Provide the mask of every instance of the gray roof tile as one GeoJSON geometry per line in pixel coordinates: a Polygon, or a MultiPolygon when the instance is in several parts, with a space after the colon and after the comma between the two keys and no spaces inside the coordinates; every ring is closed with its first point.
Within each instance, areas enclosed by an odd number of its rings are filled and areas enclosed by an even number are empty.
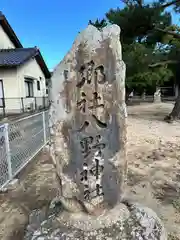
{"type": "Polygon", "coordinates": [[[32,57],[34,57],[39,54],[38,50],[35,46],[35,48],[24,48],[8,49],[4,49],[0,50],[0,67],[14,67],[18,66],[22,64],[26,61],[30,59],[32,57]]]}

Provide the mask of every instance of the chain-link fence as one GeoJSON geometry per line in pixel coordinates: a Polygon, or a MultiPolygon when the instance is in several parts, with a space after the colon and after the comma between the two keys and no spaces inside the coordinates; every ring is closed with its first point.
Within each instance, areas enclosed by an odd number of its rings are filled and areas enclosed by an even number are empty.
{"type": "Polygon", "coordinates": [[[32,115],[16,121],[12,123],[7,123],[0,126],[0,189],[4,186],[18,173],[24,168],[27,164],[42,148],[42,147],[46,145],[48,141],[50,136],[48,124],[48,111],[47,111],[32,115]]]}

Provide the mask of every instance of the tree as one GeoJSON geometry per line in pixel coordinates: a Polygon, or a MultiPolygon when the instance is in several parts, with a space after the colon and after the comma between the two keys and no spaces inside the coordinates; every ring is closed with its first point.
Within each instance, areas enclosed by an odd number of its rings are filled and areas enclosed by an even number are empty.
{"type": "MultiPolygon", "coordinates": [[[[161,64],[161,67],[164,63],[164,65],[168,64],[170,69],[171,69],[174,74],[175,80],[176,80],[176,84],[178,87],[179,90],[180,88],[180,47],[180,38],[177,38],[173,35],[169,35],[167,34],[165,39],[168,44],[169,48],[169,52],[167,61],[163,61],[158,63],[156,63],[156,65],[161,64]]],[[[180,90],[179,93],[175,103],[174,107],[169,115],[165,117],[165,120],[169,122],[171,122],[176,119],[179,119],[180,117],[180,90]]],[[[180,35],[180,27],[173,25],[170,30],[176,31],[177,34],[180,35]]]]}
{"type": "MultiPolygon", "coordinates": [[[[123,9],[111,9],[106,13],[106,17],[102,20],[96,20],[93,24],[92,20],[90,24],[97,25],[99,30],[105,24],[113,23],[119,25],[121,29],[121,39],[123,51],[123,58],[127,66],[127,74],[126,85],[127,89],[132,88],[137,86],[141,89],[150,85],[153,87],[166,81],[174,74],[177,78],[177,62],[178,64],[177,54],[178,48],[173,41],[180,41],[180,33],[172,24],[171,14],[165,10],[167,7],[172,6],[176,12],[180,11],[180,0],[168,2],[163,0],[159,0],[159,2],[154,2],[150,4],[146,4],[140,0],[124,0],[125,6],[123,9]],[[170,38],[169,42],[164,40],[170,38]]],[[[180,102],[180,97],[176,100],[180,102]]],[[[176,110],[177,108],[177,104],[175,104],[176,110]]],[[[180,106],[179,111],[180,113],[180,106]]]]}
{"type": "MultiPolygon", "coordinates": [[[[92,24],[100,29],[105,25],[109,23],[113,23],[119,25],[121,28],[121,39],[123,50],[123,58],[126,64],[127,68],[126,84],[126,88],[127,96],[133,88],[137,88],[140,93],[143,89],[153,85],[153,87],[160,82],[157,77],[158,77],[158,69],[156,69],[156,75],[154,70],[147,67],[156,56],[154,49],[157,41],[157,37],[161,40],[163,33],[156,34],[154,37],[151,31],[155,24],[163,23],[163,26],[169,26],[171,22],[171,16],[166,13],[162,16],[162,10],[158,9],[153,17],[152,8],[149,4],[145,7],[143,13],[141,8],[136,3],[136,7],[132,6],[127,6],[123,9],[110,10],[106,15],[106,19],[100,20],[97,19],[94,23],[90,20],[90,24],[92,24]],[[142,22],[144,23],[142,26],[142,22]]],[[[162,74],[163,66],[160,70],[160,77],[162,74]]],[[[168,69],[164,68],[164,72],[166,73],[168,69]]]]}
{"type": "MultiPolygon", "coordinates": [[[[164,31],[167,33],[164,36],[164,42],[166,45],[168,49],[167,59],[165,61],[165,59],[161,61],[150,65],[152,68],[161,66],[167,66],[168,64],[169,69],[173,72],[175,80],[175,84],[179,86],[177,87],[180,89],[180,68],[179,70],[180,62],[180,38],[177,38],[177,36],[180,36],[180,27],[176,25],[173,25],[164,31]],[[170,32],[176,32],[176,35],[172,34],[167,34],[170,32]]],[[[167,122],[171,122],[176,119],[179,119],[180,117],[180,90],[179,92],[179,94],[176,100],[174,107],[169,115],[165,117],[165,119],[167,122]]]]}
{"type": "Polygon", "coordinates": [[[105,19],[100,20],[96,19],[97,20],[93,23],[90,19],[88,24],[91,25],[97,26],[95,27],[100,30],[107,25],[107,23],[105,19]]]}
{"type": "Polygon", "coordinates": [[[169,69],[164,65],[157,68],[149,68],[149,65],[152,61],[152,59],[156,60],[161,58],[162,54],[163,53],[159,54],[159,49],[153,50],[151,48],[147,48],[144,44],[135,43],[130,45],[126,47],[126,53],[124,56],[124,60],[126,63],[127,68],[126,85],[127,89],[134,89],[139,88],[139,93],[143,94],[144,89],[150,88],[149,87],[155,91],[156,87],[162,85],[164,82],[169,80],[169,79],[172,75],[172,71],[169,69]]]}

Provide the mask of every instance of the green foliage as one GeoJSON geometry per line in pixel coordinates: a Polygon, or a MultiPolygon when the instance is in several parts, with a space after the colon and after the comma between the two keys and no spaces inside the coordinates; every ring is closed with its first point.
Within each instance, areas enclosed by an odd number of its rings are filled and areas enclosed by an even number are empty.
{"type": "Polygon", "coordinates": [[[157,58],[157,55],[150,49],[145,47],[145,45],[137,43],[135,43],[125,48],[127,49],[126,50],[124,54],[124,61],[126,62],[127,70],[128,68],[126,79],[126,83],[127,87],[131,89],[134,88],[138,88],[141,92],[143,88],[151,87],[156,88],[156,85],[162,85],[164,82],[169,80],[169,78],[173,76],[172,71],[168,68],[165,65],[157,68],[149,68],[149,64],[151,64],[153,58],[157,58]]]}
{"type": "Polygon", "coordinates": [[[104,19],[100,20],[98,19],[97,18],[95,22],[92,22],[90,19],[88,24],[91,25],[95,26],[96,28],[100,30],[107,25],[107,21],[104,19]]]}
{"type": "MultiPolygon", "coordinates": [[[[166,35],[165,38],[165,40],[169,47],[168,60],[177,61],[177,64],[170,64],[169,67],[173,73],[175,78],[176,84],[177,82],[180,86],[180,39],[174,38],[174,37],[170,35],[166,35]]],[[[180,27],[176,25],[172,25],[168,30],[173,30],[180,34],[180,27]]]]}
{"type": "MultiPolygon", "coordinates": [[[[105,14],[106,18],[99,20],[98,19],[94,22],[90,21],[88,22],[100,29],[108,24],[116,24],[120,26],[121,30],[121,40],[123,52],[123,60],[125,61],[127,70],[126,73],[126,85],[128,89],[137,88],[142,92],[142,89],[150,87],[155,89],[156,85],[162,85],[164,82],[169,80],[173,76],[177,78],[177,71],[179,71],[179,77],[180,73],[176,64],[161,64],[153,68],[148,67],[153,63],[164,62],[171,60],[180,60],[180,39],[176,39],[171,35],[163,31],[159,31],[160,28],[166,31],[173,31],[180,34],[180,29],[178,26],[172,25],[172,20],[171,13],[165,11],[165,6],[168,2],[164,0],[159,0],[159,2],[154,2],[150,4],[145,4],[140,0],[125,0],[126,6],[122,9],[119,8],[115,9],[111,9],[105,14]]],[[[175,3],[173,6],[176,11],[178,10],[179,3],[175,3]]]]}
{"type": "Polygon", "coordinates": [[[164,11],[160,9],[155,6],[147,5],[142,8],[141,6],[137,5],[136,6],[130,7],[126,7],[123,9],[119,9],[119,8],[114,10],[112,9],[107,13],[106,14],[107,19],[110,23],[119,25],[121,28],[122,33],[121,34],[121,42],[126,44],[130,44],[137,40],[139,43],[144,42],[154,43],[155,45],[158,36],[158,40],[160,41],[162,36],[162,33],[156,32],[156,33],[152,30],[157,26],[162,25],[168,27],[171,23],[171,18],[170,14],[162,12],[164,11]]]}

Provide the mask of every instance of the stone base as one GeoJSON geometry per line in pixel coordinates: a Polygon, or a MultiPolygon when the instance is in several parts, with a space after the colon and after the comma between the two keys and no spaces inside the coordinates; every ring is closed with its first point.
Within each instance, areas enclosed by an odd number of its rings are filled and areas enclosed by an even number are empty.
{"type": "Polygon", "coordinates": [[[162,101],[161,100],[161,96],[159,95],[155,95],[154,98],[154,103],[161,103],[162,101]]]}
{"type": "Polygon", "coordinates": [[[106,211],[101,215],[97,217],[96,216],[92,216],[82,213],[71,214],[66,212],[62,212],[56,216],[49,218],[42,222],[38,228],[30,231],[31,227],[30,224],[27,229],[27,233],[24,240],[87,240],[167,240],[167,235],[164,227],[161,221],[157,216],[151,209],[143,207],[137,204],[133,204],[126,206],[124,204],[120,204],[110,210],[106,211]]]}

